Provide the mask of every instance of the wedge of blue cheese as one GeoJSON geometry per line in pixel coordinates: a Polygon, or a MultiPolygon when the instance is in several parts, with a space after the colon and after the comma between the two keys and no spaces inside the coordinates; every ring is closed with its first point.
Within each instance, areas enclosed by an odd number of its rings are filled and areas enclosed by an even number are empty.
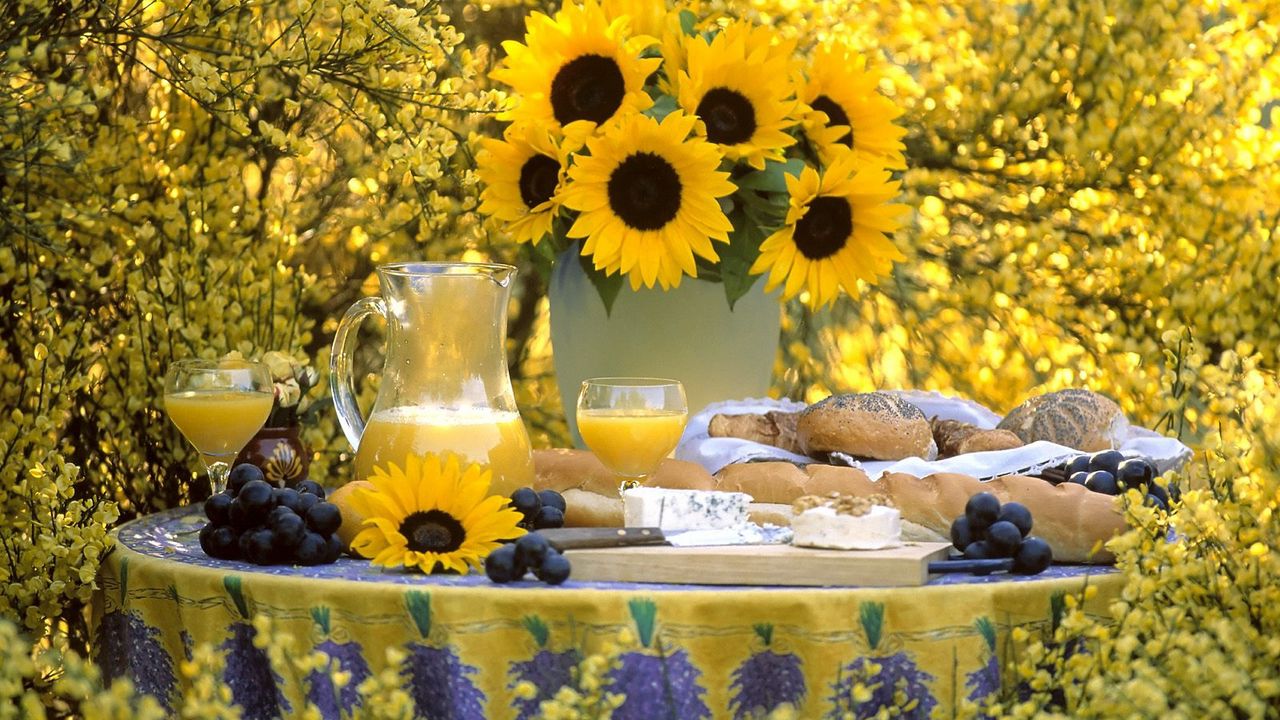
{"type": "Polygon", "coordinates": [[[657,527],[665,531],[706,530],[737,528],[749,523],[747,507],[753,498],[745,493],[692,490],[675,490],[656,488],[632,488],[623,492],[624,522],[627,527],[657,527]]]}

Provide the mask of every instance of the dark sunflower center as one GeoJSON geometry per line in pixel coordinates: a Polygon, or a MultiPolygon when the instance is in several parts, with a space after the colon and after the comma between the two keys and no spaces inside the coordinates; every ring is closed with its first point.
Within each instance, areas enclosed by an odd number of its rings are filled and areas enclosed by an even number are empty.
{"type": "Polygon", "coordinates": [[[529,208],[533,208],[549,200],[554,193],[558,183],[560,166],[557,161],[544,155],[532,155],[524,164],[521,169],[519,181],[519,187],[522,201],[529,208]]]}
{"type": "Polygon", "coordinates": [[[625,82],[620,69],[613,59],[597,55],[583,55],[567,63],[557,73],[551,85],[551,102],[555,119],[563,125],[579,120],[589,120],[601,124],[612,116],[621,105],[625,92],[625,82]]]}
{"type": "Polygon", "coordinates": [[[661,156],[646,152],[640,152],[631,155],[622,161],[612,173],[608,183],[608,194],[611,210],[631,228],[641,230],[658,230],[675,218],[680,208],[682,188],[679,175],[669,162],[661,156]]]}
{"type": "Polygon", "coordinates": [[[847,198],[822,196],[812,201],[805,215],[797,222],[794,237],[794,241],[799,251],[810,260],[822,260],[835,254],[845,246],[852,233],[852,210],[847,198]]]}
{"type": "Polygon", "coordinates": [[[432,510],[424,512],[416,512],[407,516],[401,523],[399,532],[407,538],[407,548],[417,552],[426,552],[447,553],[458,549],[465,540],[466,532],[461,523],[451,515],[441,510],[432,510]]]}
{"type": "Polygon", "coordinates": [[[718,87],[706,92],[695,112],[706,124],[708,141],[720,144],[735,144],[748,141],[757,129],[754,109],[750,101],[740,93],[726,88],[718,87]]]}
{"type": "Polygon", "coordinates": [[[825,95],[821,95],[811,103],[811,108],[825,113],[828,118],[828,126],[841,125],[849,126],[851,130],[835,141],[852,148],[853,142],[852,125],[848,116],[841,106],[825,95]]]}

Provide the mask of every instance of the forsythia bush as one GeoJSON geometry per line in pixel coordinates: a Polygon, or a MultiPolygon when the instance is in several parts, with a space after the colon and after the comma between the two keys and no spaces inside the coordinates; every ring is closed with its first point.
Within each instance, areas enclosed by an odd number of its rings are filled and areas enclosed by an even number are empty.
{"type": "MultiPolygon", "coordinates": [[[[776,390],[799,398],[870,387],[914,387],[958,393],[1004,411],[1035,389],[1087,385],[1117,398],[1136,422],[1180,434],[1205,451],[1185,470],[1193,489],[1168,517],[1129,507],[1136,529],[1113,543],[1128,587],[1108,626],[1068,609],[1054,637],[1021,639],[1019,672],[995,712],[1026,718],[1049,706],[1064,716],[1280,717],[1277,506],[1280,502],[1278,285],[1280,9],[1266,2],[1011,2],[704,0],[703,9],[850,40],[870,55],[908,130],[904,199],[916,212],[896,241],[908,258],[877,290],[818,314],[789,306],[776,390]],[[1180,545],[1155,540],[1168,527],[1187,539],[1180,545]]],[[[196,459],[157,407],[164,367],[179,357],[277,349],[310,354],[322,368],[336,317],[360,294],[377,262],[410,257],[514,260],[514,247],[479,224],[469,138],[504,101],[485,80],[500,41],[519,31],[521,9],[419,0],[189,0],[166,3],[12,0],[0,16],[0,526],[0,718],[11,712],[152,717],[159,709],[122,682],[102,692],[97,672],[80,659],[88,644],[83,611],[113,524],[203,496],[196,459]]],[[[538,283],[527,273],[512,327],[518,396],[538,443],[563,442],[538,283]]],[[[199,647],[181,671],[196,680],[184,717],[230,717],[229,698],[211,681],[216,653],[199,647]]],[[[329,414],[306,437],[316,453],[313,475],[340,477],[346,445],[329,414]]],[[[393,674],[361,688],[389,718],[401,707],[393,674]]],[[[270,637],[273,659],[292,664],[286,638],[270,637]]],[[[630,1],[639,13],[659,2],[630,1]]]]}

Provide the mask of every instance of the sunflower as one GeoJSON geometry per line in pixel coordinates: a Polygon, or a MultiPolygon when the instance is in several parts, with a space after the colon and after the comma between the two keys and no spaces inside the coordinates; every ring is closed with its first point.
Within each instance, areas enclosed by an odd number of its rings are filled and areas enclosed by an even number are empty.
{"type": "Polygon", "coordinates": [[[719,146],[727,158],[745,160],[756,169],[764,169],[766,159],[782,160],[783,149],[796,141],[785,130],[797,122],[793,115],[797,107],[791,71],[791,57],[795,42],[780,42],[768,27],[735,21],[709,41],[703,35],[685,36],[685,68],[676,74],[675,93],[679,106],[699,118],[698,133],[719,146]]]}
{"type": "Polygon", "coordinates": [[[524,44],[514,41],[503,42],[507,57],[490,76],[511,86],[519,96],[516,106],[498,117],[561,130],[578,122],[588,129],[606,122],[620,113],[647,109],[653,102],[643,90],[646,80],[661,62],[659,58],[641,59],[640,53],[655,41],[647,37],[627,38],[626,31],[630,21],[625,16],[608,21],[595,0],[588,0],[582,5],[568,3],[552,18],[536,12],[529,16],[524,44]]]}
{"type": "Polygon", "coordinates": [[[790,205],[785,225],[761,243],[760,254],[749,270],[753,275],[769,271],[766,292],[784,284],[783,299],[790,299],[807,287],[809,306],[818,307],[831,303],[841,288],[851,295],[855,293],[858,279],[869,282],[890,271],[893,261],[905,259],[887,237],[898,225],[898,218],[907,206],[887,203],[897,194],[898,185],[886,170],[866,168],[859,170],[860,161],[855,153],[846,150],[821,174],[807,165],[798,177],[787,175],[790,205]]]}
{"type": "Polygon", "coordinates": [[[585,238],[581,254],[591,257],[595,266],[610,275],[620,272],[628,276],[632,289],[660,284],[664,290],[679,285],[684,273],[696,278],[695,254],[715,263],[719,258],[711,241],[727,242],[732,226],[716,199],[735,191],[727,173],[717,170],[721,158],[714,145],[690,135],[697,119],[676,110],[659,122],[641,114],[631,114],[605,127],[603,133],[588,141],[589,156],[579,156],[569,171],[570,183],[561,196],[564,206],[580,213],[567,234],[572,238],[585,238]]]}
{"type": "Polygon", "coordinates": [[[559,211],[560,205],[558,194],[564,181],[568,154],[554,141],[546,130],[527,125],[513,124],[506,131],[502,140],[488,138],[482,139],[482,150],[477,159],[478,173],[485,186],[481,194],[481,212],[506,222],[508,230],[517,241],[536,244],[551,232],[552,224],[559,211]]]}
{"type": "Polygon", "coordinates": [[[903,137],[907,130],[892,123],[902,112],[893,101],[878,92],[879,76],[868,69],[866,58],[843,44],[824,44],[815,49],[807,80],[800,96],[809,109],[804,119],[805,134],[813,140],[824,163],[829,163],[840,150],[852,149],[867,161],[892,169],[905,169],[903,137]]]}
{"type": "Polygon", "coordinates": [[[661,37],[669,30],[670,25],[669,21],[673,13],[668,7],[666,0],[600,0],[601,8],[605,16],[610,22],[623,17],[628,18],[631,36],[642,35],[656,38],[661,37]]]}
{"type": "Polygon", "coordinates": [[[357,513],[364,518],[363,528],[352,542],[352,548],[361,555],[384,567],[419,568],[426,573],[442,567],[466,574],[471,566],[479,569],[484,558],[504,540],[522,536],[526,532],[517,526],[523,516],[509,506],[508,498],[488,494],[492,471],[478,464],[463,466],[459,456],[446,452],[442,455],[408,456],[403,470],[393,463],[375,467],[369,480],[373,487],[356,489],[350,500],[357,513]]]}

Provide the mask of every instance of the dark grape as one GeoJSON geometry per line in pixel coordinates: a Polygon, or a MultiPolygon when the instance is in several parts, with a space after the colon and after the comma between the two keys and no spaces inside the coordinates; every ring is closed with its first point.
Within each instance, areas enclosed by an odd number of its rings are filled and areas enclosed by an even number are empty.
{"type": "Polygon", "coordinates": [[[534,520],[534,527],[537,529],[547,529],[564,527],[564,515],[561,510],[552,506],[543,506],[534,520]]]}
{"type": "Polygon", "coordinates": [[[986,541],[976,541],[969,544],[964,551],[964,557],[967,559],[988,559],[997,557],[986,541]]]}
{"type": "Polygon", "coordinates": [[[1118,486],[1123,490],[1133,488],[1137,489],[1146,486],[1154,476],[1154,469],[1144,459],[1127,459],[1120,464],[1115,475],[1118,486]]]}
{"type": "Polygon", "coordinates": [[[302,518],[287,507],[281,506],[273,510],[269,519],[269,525],[281,547],[293,549],[302,539],[306,532],[306,525],[302,518]]]}
{"type": "Polygon", "coordinates": [[[1160,501],[1163,507],[1167,508],[1169,501],[1169,495],[1165,488],[1158,484],[1153,482],[1146,489],[1147,494],[1154,497],[1160,501]]]}
{"type": "Polygon", "coordinates": [[[318,565],[324,563],[327,550],[327,541],[325,537],[313,532],[306,532],[294,551],[294,557],[299,564],[310,566],[318,565]]]}
{"type": "Polygon", "coordinates": [[[1120,464],[1124,459],[1123,454],[1116,450],[1106,450],[1094,454],[1090,460],[1089,467],[1090,471],[1104,471],[1109,473],[1115,475],[1120,464]]]}
{"type": "Polygon", "coordinates": [[[1110,472],[1100,470],[1092,472],[1087,476],[1085,484],[1091,491],[1109,495],[1115,495],[1119,493],[1119,488],[1114,477],[1110,472]]]}
{"type": "Polygon", "coordinates": [[[1068,482],[1083,485],[1086,483],[1088,472],[1078,472],[1069,476],[1068,482]]]}
{"type": "Polygon", "coordinates": [[[240,538],[230,526],[220,526],[208,525],[201,531],[200,538],[201,546],[205,553],[211,557],[219,559],[230,560],[238,559],[240,555],[238,543],[240,538]]]}
{"type": "Polygon", "coordinates": [[[548,489],[539,491],[538,496],[543,507],[553,507],[559,510],[563,513],[567,511],[567,504],[560,492],[548,489]]]}
{"type": "Polygon", "coordinates": [[[274,496],[272,487],[263,480],[254,480],[246,484],[237,495],[237,499],[251,512],[261,512],[264,516],[273,506],[274,496]]]}
{"type": "Polygon", "coordinates": [[[486,574],[490,580],[496,583],[506,583],[521,579],[526,571],[523,565],[518,562],[515,545],[508,544],[494,550],[486,557],[485,564],[486,574]]]}
{"type": "Polygon", "coordinates": [[[975,535],[983,532],[997,519],[1000,509],[1000,504],[996,496],[990,493],[983,492],[971,496],[967,502],[965,509],[965,514],[969,521],[970,529],[975,535]]]}
{"type": "Polygon", "coordinates": [[[536,518],[541,507],[541,500],[538,494],[530,488],[520,488],[512,493],[511,498],[512,506],[517,510],[522,513],[526,521],[533,522],[536,518]]]}
{"type": "Polygon", "coordinates": [[[326,502],[319,502],[308,510],[306,514],[307,527],[323,535],[333,534],[340,526],[342,521],[340,509],[332,503],[326,502]]]}
{"type": "Polygon", "coordinates": [[[322,500],[315,495],[308,493],[302,493],[297,503],[297,507],[294,508],[295,512],[301,516],[304,516],[313,507],[322,500]]]}
{"type": "Polygon", "coordinates": [[[278,506],[286,507],[296,512],[299,501],[301,496],[294,488],[278,488],[273,491],[275,504],[278,506]]]}
{"type": "Polygon", "coordinates": [[[956,518],[953,522],[950,528],[950,536],[953,546],[958,550],[962,552],[974,539],[970,529],[968,518],[962,515],[956,518]]]}
{"type": "Polygon", "coordinates": [[[1031,513],[1022,503],[1010,502],[1002,505],[1000,513],[997,520],[1011,522],[1020,532],[1022,537],[1029,535],[1033,525],[1033,521],[1031,513]]]}
{"type": "Polygon", "coordinates": [[[327,538],[324,559],[324,563],[331,563],[336,562],[341,555],[345,548],[344,544],[340,538],[336,535],[331,535],[327,538]]]}
{"type": "Polygon", "coordinates": [[[1167,511],[1168,507],[1167,501],[1153,494],[1147,494],[1145,498],[1145,504],[1152,506],[1164,511],[1167,511]]]}
{"type": "Polygon", "coordinates": [[[1044,571],[1052,564],[1052,550],[1048,543],[1037,537],[1029,537],[1023,541],[1014,558],[1012,572],[1019,574],[1033,575],[1044,571]]]}
{"type": "Polygon", "coordinates": [[[238,498],[232,501],[228,511],[228,520],[230,525],[237,530],[245,530],[257,525],[259,521],[246,508],[243,502],[238,498]]]}
{"type": "Polygon", "coordinates": [[[527,567],[536,569],[550,550],[550,546],[545,537],[538,533],[534,532],[519,538],[514,546],[517,559],[521,564],[527,567]]]}
{"type": "Polygon", "coordinates": [[[321,499],[325,499],[325,492],[322,486],[318,483],[309,479],[299,482],[295,487],[296,491],[302,494],[309,494],[321,499]]]}
{"type": "Polygon", "coordinates": [[[1088,472],[1091,459],[1089,455],[1078,455],[1068,462],[1065,468],[1066,475],[1069,477],[1078,472],[1088,472]]]}
{"type": "Polygon", "coordinates": [[[262,528],[247,532],[242,536],[240,545],[246,559],[257,564],[266,565],[274,563],[277,558],[277,552],[275,534],[268,529],[262,528]]]}
{"type": "Polygon", "coordinates": [[[986,535],[986,543],[993,553],[1001,557],[1013,557],[1022,541],[1023,536],[1019,529],[1010,521],[997,521],[988,528],[986,535]]]}
{"type": "Polygon", "coordinates": [[[233,499],[229,494],[223,493],[216,493],[208,498],[204,504],[204,510],[206,515],[213,524],[220,525],[224,525],[229,523],[229,510],[233,499]]]}
{"type": "Polygon", "coordinates": [[[260,481],[265,479],[264,475],[260,468],[249,463],[240,463],[232,468],[228,476],[228,489],[233,496],[238,494],[243,487],[248,483],[255,480],[260,481]]]}
{"type": "Polygon", "coordinates": [[[560,585],[570,576],[571,569],[569,560],[563,555],[553,549],[544,557],[541,564],[534,570],[538,579],[550,585],[560,585]]]}

